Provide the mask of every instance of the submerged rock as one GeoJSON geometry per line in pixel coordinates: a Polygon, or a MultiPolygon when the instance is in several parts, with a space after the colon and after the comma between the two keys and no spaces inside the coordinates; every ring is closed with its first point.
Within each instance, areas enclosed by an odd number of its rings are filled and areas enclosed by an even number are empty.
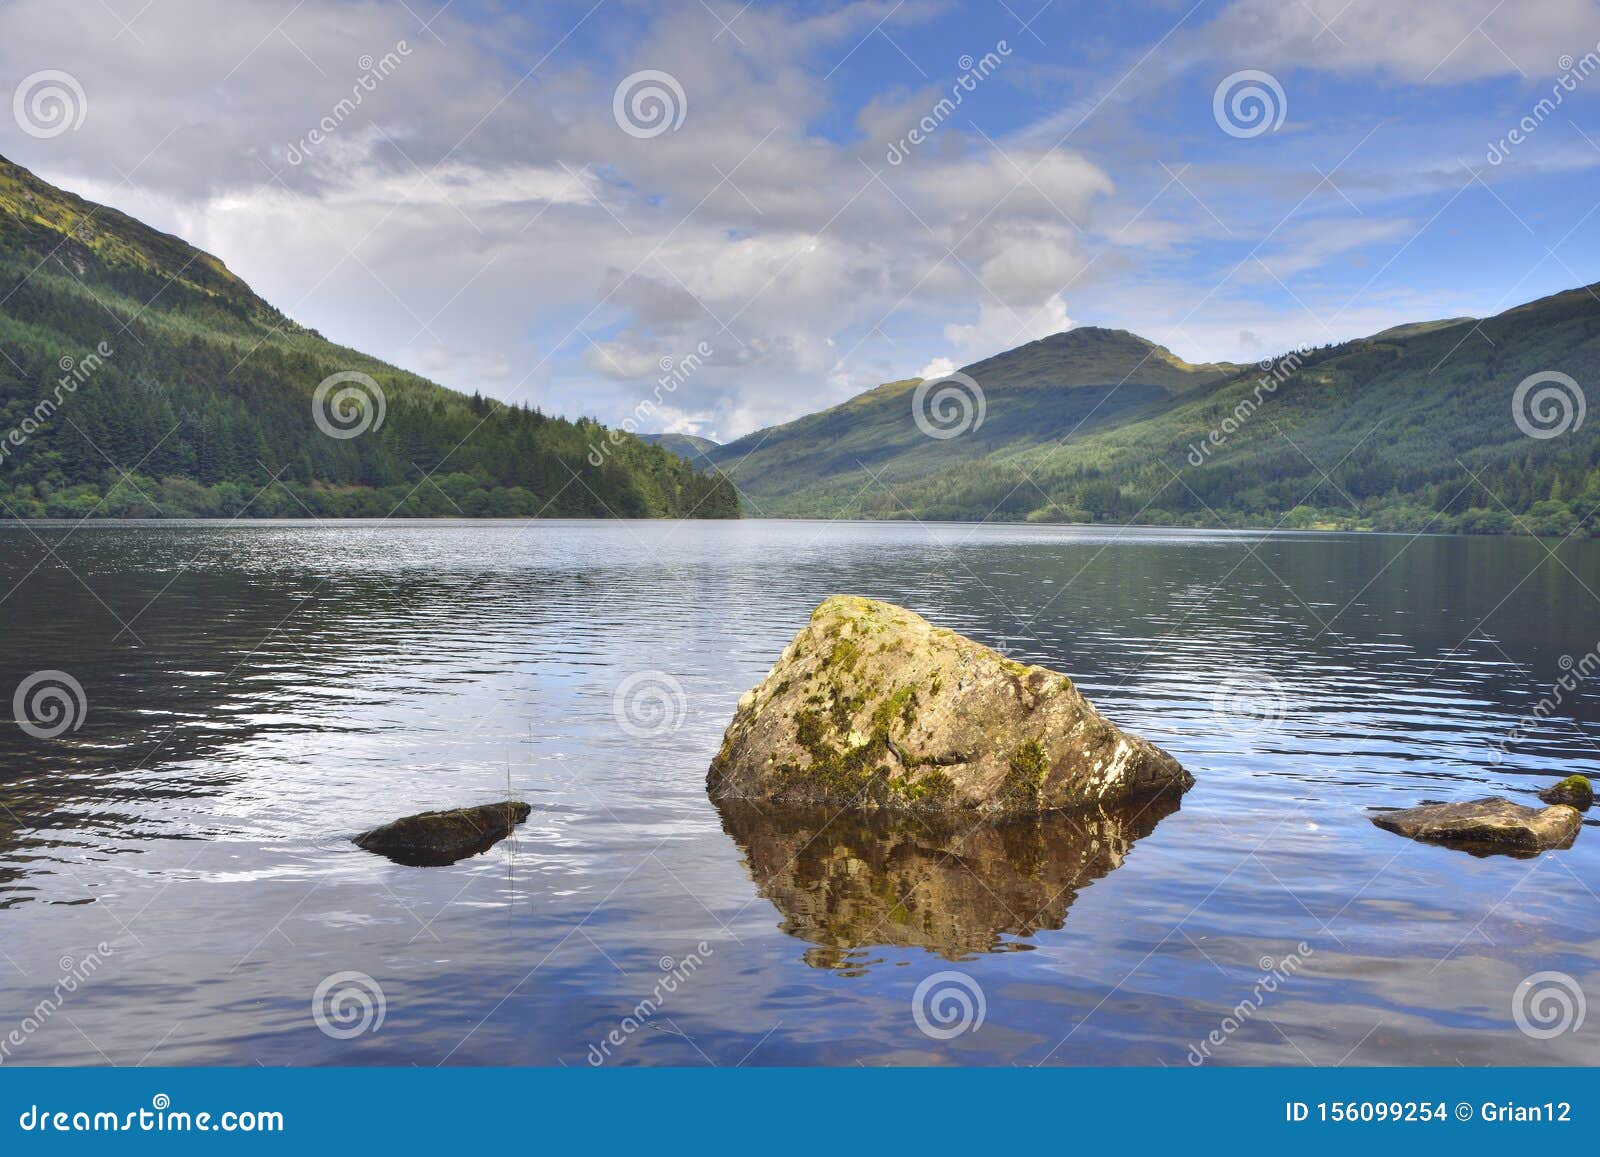
{"type": "Polygon", "coordinates": [[[453,810],[428,812],[402,818],[355,837],[354,842],[364,849],[384,855],[395,862],[410,866],[443,866],[485,851],[509,835],[516,826],[528,818],[532,808],[526,802],[508,801],[453,810]]]}
{"type": "Polygon", "coordinates": [[[856,975],[874,963],[875,947],[918,948],[951,960],[969,959],[974,953],[1022,950],[1033,933],[1061,928],[1080,891],[1120,866],[1136,842],[1180,806],[1175,793],[1115,808],[1090,808],[975,823],[969,815],[915,815],[891,812],[841,812],[836,808],[787,808],[729,800],[718,805],[725,830],[740,848],[759,893],[779,910],[782,931],[810,944],[802,958],[812,966],[856,975]]]}
{"type": "Polygon", "coordinates": [[[1383,812],[1371,817],[1373,823],[1386,830],[1415,839],[1446,844],[1482,854],[1498,853],[1527,854],[1570,846],[1582,822],[1577,809],[1560,804],[1541,809],[1522,806],[1501,797],[1488,797],[1464,803],[1427,805],[1406,809],[1383,812]]]}
{"type": "Polygon", "coordinates": [[[1194,780],[1168,753],[1111,725],[1062,674],[1018,662],[893,604],[839,595],[819,605],[761,684],[743,696],[707,777],[711,798],[807,804],[831,803],[890,810],[974,809],[986,813],[1028,813],[1117,802],[1187,789],[1194,780]]]}
{"type": "Polygon", "coordinates": [[[1539,792],[1539,798],[1549,804],[1566,804],[1585,811],[1593,804],[1594,794],[1590,781],[1583,775],[1575,774],[1539,792]]]}

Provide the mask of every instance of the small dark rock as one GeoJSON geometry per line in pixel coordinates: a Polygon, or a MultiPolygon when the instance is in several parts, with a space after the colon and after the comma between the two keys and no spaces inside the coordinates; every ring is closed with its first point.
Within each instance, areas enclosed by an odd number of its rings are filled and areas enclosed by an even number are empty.
{"type": "Polygon", "coordinates": [[[1548,804],[1567,804],[1586,811],[1593,803],[1594,793],[1590,782],[1585,776],[1575,774],[1539,792],[1539,798],[1548,804]]]}
{"type": "Polygon", "coordinates": [[[532,811],[529,803],[509,801],[453,810],[428,812],[402,818],[357,836],[354,841],[360,848],[381,854],[398,863],[409,866],[443,866],[485,851],[510,834],[515,826],[525,821],[532,811]]]}
{"type": "Polygon", "coordinates": [[[1426,805],[1408,809],[1383,812],[1371,817],[1373,823],[1384,829],[1413,839],[1440,843],[1481,854],[1499,853],[1530,856],[1544,850],[1569,847],[1582,824],[1578,810],[1561,804],[1540,809],[1522,806],[1501,797],[1489,797],[1465,803],[1426,805]]]}

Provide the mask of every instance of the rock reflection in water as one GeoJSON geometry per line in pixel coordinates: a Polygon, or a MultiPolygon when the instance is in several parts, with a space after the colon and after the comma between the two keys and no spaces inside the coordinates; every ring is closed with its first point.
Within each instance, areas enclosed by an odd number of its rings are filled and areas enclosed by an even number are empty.
{"type": "Polygon", "coordinates": [[[1162,796],[1119,808],[1056,813],[998,823],[976,822],[966,816],[932,817],[786,809],[727,800],[719,806],[724,828],[741,849],[760,894],[779,908],[782,930],[813,944],[803,958],[815,967],[856,972],[868,962],[860,950],[874,946],[917,947],[950,959],[1025,947],[1005,939],[1061,928],[1079,890],[1121,865],[1133,844],[1180,805],[1177,796],[1162,796]]]}

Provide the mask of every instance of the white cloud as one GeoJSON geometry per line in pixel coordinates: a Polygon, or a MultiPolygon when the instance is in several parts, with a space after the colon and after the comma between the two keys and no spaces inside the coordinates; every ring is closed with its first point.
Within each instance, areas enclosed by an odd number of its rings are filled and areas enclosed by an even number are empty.
{"type": "MultiPolygon", "coordinates": [[[[1243,328],[1269,345],[1290,328],[1218,299],[1192,319],[1195,294],[1150,272],[1201,240],[1254,240],[1229,233],[1239,189],[1266,204],[1268,174],[1181,169],[1186,183],[1230,218],[1224,227],[1174,188],[1147,212],[1130,176],[1167,142],[1121,135],[1096,153],[1077,136],[1051,149],[1087,113],[1132,132],[1117,110],[1181,73],[1250,56],[1250,66],[1385,74],[1429,82],[1514,73],[1504,56],[1549,70],[1573,28],[1593,27],[1594,2],[1508,6],[1484,20],[1493,0],[1400,6],[1369,0],[1308,0],[1311,6],[1238,0],[1209,26],[1192,21],[1143,69],[1113,86],[1118,68],[1046,132],[978,135],[962,110],[900,166],[885,165],[881,145],[939,89],[893,87],[846,108],[828,70],[880,24],[893,33],[933,11],[888,0],[853,0],[822,10],[751,5],[724,35],[698,0],[619,10],[596,55],[581,55],[554,13],[494,10],[495,37],[447,8],[426,32],[404,7],[367,0],[309,0],[287,13],[277,0],[233,0],[223,21],[208,0],[164,0],[133,17],[132,36],[98,12],[45,0],[15,0],[0,9],[0,76],[69,64],[90,98],[84,129],[48,141],[18,140],[14,159],[77,191],[127,210],[215,252],[269,300],[336,339],[462,388],[617,420],[652,388],[662,357],[680,358],[704,339],[716,352],[678,391],[661,421],[723,439],[824,406],[905,372],[906,350],[953,367],[1072,326],[1067,307],[1125,311],[1111,324],[1182,326],[1212,353],[1239,348],[1243,328]],[[627,135],[613,122],[612,93],[624,75],[646,67],[671,72],[688,97],[682,128],[647,140],[627,135]],[[288,152],[353,92],[362,60],[404,42],[409,54],[297,165],[288,152]],[[855,126],[855,139],[821,136],[822,124],[855,126]]],[[[1375,215],[1369,223],[1285,227],[1260,256],[1283,279],[1324,267],[1397,226],[1375,215]]],[[[1340,188],[1377,200],[1346,169],[1340,188]]],[[[1304,187],[1272,191],[1292,204],[1304,187]]]]}
{"type": "Polygon", "coordinates": [[[1553,75],[1560,55],[1587,53],[1600,35],[1600,6],[1593,0],[1540,0],[1536,3],[1503,3],[1498,0],[1431,0],[1427,3],[1396,3],[1392,0],[1308,0],[1286,3],[1275,0],[1238,0],[1205,29],[1202,38],[1217,55],[1236,60],[1251,59],[1256,67],[1298,67],[1357,75],[1381,73],[1412,83],[1450,84],[1490,77],[1553,75]]]}
{"type": "Polygon", "coordinates": [[[946,339],[957,348],[965,364],[1052,334],[1071,329],[1075,323],[1068,315],[1065,302],[1060,295],[1053,295],[1033,308],[1018,310],[986,302],[980,306],[977,320],[970,324],[953,323],[946,326],[944,332],[946,339]]]}

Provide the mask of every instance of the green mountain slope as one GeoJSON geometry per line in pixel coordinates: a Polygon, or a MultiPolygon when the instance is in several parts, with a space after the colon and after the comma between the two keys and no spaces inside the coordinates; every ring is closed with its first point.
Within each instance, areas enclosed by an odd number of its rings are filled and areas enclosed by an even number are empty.
{"type": "Polygon", "coordinates": [[[0,516],[87,516],[737,516],[737,499],[724,478],[699,472],[669,451],[587,421],[570,421],[452,391],[325,339],[286,318],[210,255],[119,212],[81,200],[0,159],[0,516]]]}
{"type": "MultiPolygon", "coordinates": [[[[751,495],[750,508],[803,516],[1128,522],[1215,526],[1302,526],[1481,533],[1600,534],[1600,420],[1578,417],[1600,379],[1600,294],[1582,287],[1480,321],[1457,319],[1396,327],[1370,338],[1285,356],[1266,368],[1250,367],[1129,406],[1119,404],[1126,385],[1104,399],[1097,414],[1075,428],[1041,420],[1026,388],[989,389],[987,383],[1035,360],[1029,346],[966,369],[986,389],[988,413],[981,428],[944,442],[918,436],[906,384],[881,388],[834,409],[726,446],[717,459],[751,495]],[[791,432],[838,429],[844,450],[790,454],[791,432]],[[1525,378],[1550,371],[1566,375],[1577,385],[1537,380],[1523,398],[1524,425],[1549,437],[1530,436],[1514,419],[1512,398],[1525,378]],[[870,439],[851,434],[842,418],[864,407],[874,415],[870,439]],[[854,464],[889,463],[876,483],[854,464]],[[1546,388],[1545,420],[1528,415],[1546,388]],[[740,447],[762,447],[738,465],[740,447]],[[781,455],[786,473],[769,465],[781,455]]],[[[1072,396],[1041,375],[1034,394],[1072,396]]]]}
{"type": "Polygon", "coordinates": [[[661,447],[679,456],[698,468],[704,469],[712,465],[711,454],[719,448],[719,444],[710,439],[690,434],[674,433],[643,433],[639,435],[642,440],[661,447]]]}
{"type": "Polygon", "coordinates": [[[1165,349],[1125,331],[1083,327],[1036,341],[965,368],[962,372],[979,385],[983,408],[980,424],[973,389],[953,380],[917,398],[918,378],[888,383],[832,408],[734,441],[711,452],[710,459],[733,477],[753,510],[771,514],[833,516],[876,477],[894,486],[931,476],[951,466],[1050,442],[1073,431],[1099,429],[1171,403],[1173,399],[1223,379],[1239,367],[1186,364],[1165,349]],[[968,431],[949,438],[931,437],[913,418],[918,409],[927,427],[940,433],[966,427],[968,431]]]}

